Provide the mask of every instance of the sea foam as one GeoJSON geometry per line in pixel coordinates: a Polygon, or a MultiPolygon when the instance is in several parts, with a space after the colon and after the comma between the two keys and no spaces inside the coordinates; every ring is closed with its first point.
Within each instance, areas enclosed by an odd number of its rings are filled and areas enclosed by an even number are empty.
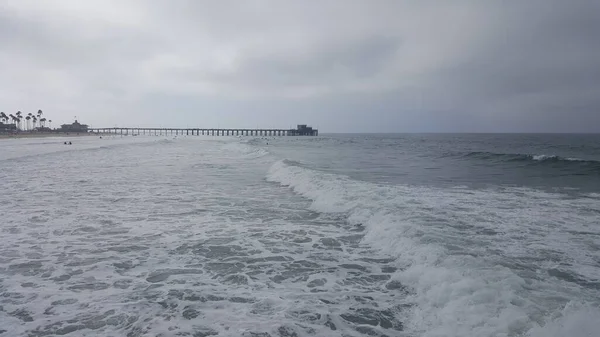
{"type": "Polygon", "coordinates": [[[410,289],[412,309],[405,314],[406,326],[413,332],[423,336],[511,336],[529,334],[533,336],[580,319],[585,320],[586,324],[577,324],[580,328],[569,329],[569,336],[585,336],[591,325],[596,330],[600,329],[600,311],[592,309],[563,313],[564,308],[578,301],[587,301],[583,293],[597,297],[597,290],[592,288],[578,288],[569,282],[542,275],[551,268],[551,253],[564,259],[579,261],[575,267],[565,269],[565,273],[590,280],[600,275],[592,267],[598,254],[585,248],[569,240],[568,230],[579,228],[599,232],[593,225],[599,218],[591,213],[584,217],[577,211],[590,208],[590,203],[579,203],[578,199],[564,200],[558,196],[534,190],[520,189],[502,191],[457,189],[438,189],[429,187],[380,185],[353,180],[344,176],[311,170],[284,160],[273,164],[267,176],[268,180],[279,183],[312,200],[312,207],[315,211],[346,214],[348,225],[364,225],[368,231],[362,241],[396,257],[399,270],[393,278],[410,289]],[[548,246],[540,246],[538,234],[545,234],[548,246]],[[580,221],[576,224],[571,224],[575,214],[580,221]],[[534,262],[524,263],[528,257],[534,262]]]}

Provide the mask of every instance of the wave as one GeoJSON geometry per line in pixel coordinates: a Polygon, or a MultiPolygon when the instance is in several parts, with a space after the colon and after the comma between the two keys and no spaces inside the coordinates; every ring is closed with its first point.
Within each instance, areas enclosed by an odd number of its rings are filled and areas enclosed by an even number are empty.
{"type": "Polygon", "coordinates": [[[257,158],[261,158],[270,154],[270,152],[266,150],[262,149],[258,149],[244,155],[248,158],[256,159],[257,158]]]}
{"type": "MultiPolygon", "coordinates": [[[[407,307],[413,308],[396,314],[407,323],[407,329],[421,336],[457,336],[540,335],[553,335],[556,325],[572,322],[580,317],[600,317],[600,310],[570,312],[562,318],[564,307],[570,303],[566,300],[558,305],[553,288],[546,296],[540,292],[533,295],[530,289],[547,289],[555,286],[543,278],[526,278],[505,265],[507,260],[504,256],[490,256],[490,251],[514,252],[524,247],[537,246],[538,237],[532,237],[528,243],[522,237],[543,229],[537,221],[523,221],[523,219],[536,219],[540,212],[554,215],[554,224],[571,224],[572,211],[584,206],[542,192],[520,190],[512,195],[501,192],[460,189],[438,189],[426,187],[381,185],[359,181],[340,175],[315,171],[287,160],[274,163],[267,174],[267,180],[281,184],[312,200],[312,209],[319,212],[344,214],[348,225],[365,227],[365,235],[362,242],[396,258],[398,269],[392,279],[410,289],[407,307]],[[553,315],[546,319],[548,307],[553,307],[553,315]],[[515,235],[526,242],[514,242],[515,235]],[[544,204],[540,206],[539,199],[544,199],[544,204]]],[[[586,329],[600,329],[600,319],[587,321],[586,326],[574,326],[569,336],[586,336],[586,329]]],[[[552,247],[565,255],[577,251],[566,242],[564,246],[552,247]]],[[[522,254],[526,257],[533,253],[528,251],[522,254]]]]}
{"type": "Polygon", "coordinates": [[[590,160],[568,157],[563,157],[555,155],[535,154],[521,154],[517,153],[513,154],[507,153],[481,152],[470,152],[464,155],[464,157],[482,159],[513,162],[547,162],[571,164],[579,164],[596,165],[600,167],[600,161],[590,160]]]}
{"type": "Polygon", "coordinates": [[[238,142],[226,143],[223,148],[228,151],[240,154],[242,156],[249,159],[256,159],[264,157],[271,153],[265,149],[260,147],[256,147],[249,145],[249,143],[245,141],[238,142]]]}

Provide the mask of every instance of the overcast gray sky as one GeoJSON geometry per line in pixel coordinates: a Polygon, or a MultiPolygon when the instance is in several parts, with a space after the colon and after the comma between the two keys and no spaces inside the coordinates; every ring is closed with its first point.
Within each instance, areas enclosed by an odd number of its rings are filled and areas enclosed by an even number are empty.
{"type": "Polygon", "coordinates": [[[234,0],[0,0],[0,110],[7,113],[43,111],[56,124],[72,121],[73,116],[95,127],[130,126],[200,127],[286,127],[305,122],[325,132],[600,132],[600,0],[461,1],[341,0],[274,1],[234,0]]]}

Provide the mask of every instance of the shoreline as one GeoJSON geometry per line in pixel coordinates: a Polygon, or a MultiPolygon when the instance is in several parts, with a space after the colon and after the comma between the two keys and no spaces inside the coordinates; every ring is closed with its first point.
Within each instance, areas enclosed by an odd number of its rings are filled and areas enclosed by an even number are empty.
{"type": "Polygon", "coordinates": [[[97,136],[101,136],[104,134],[86,133],[68,133],[70,134],[64,133],[18,133],[16,134],[0,134],[0,139],[11,139],[34,138],[45,138],[56,137],[60,138],[65,137],[82,137],[97,136]]]}

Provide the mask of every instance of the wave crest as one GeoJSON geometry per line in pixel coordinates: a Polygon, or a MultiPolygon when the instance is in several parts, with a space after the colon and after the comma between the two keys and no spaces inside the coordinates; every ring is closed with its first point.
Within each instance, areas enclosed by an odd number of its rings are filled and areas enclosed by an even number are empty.
{"type": "Polygon", "coordinates": [[[225,150],[237,153],[248,159],[255,159],[260,158],[266,156],[270,154],[270,152],[263,148],[251,146],[246,142],[238,142],[234,143],[229,143],[224,146],[225,150]]]}
{"type": "Polygon", "coordinates": [[[561,163],[567,165],[579,165],[596,166],[600,168],[600,161],[568,157],[562,157],[557,155],[537,154],[506,153],[483,152],[476,151],[470,152],[464,155],[464,157],[503,162],[529,162],[533,164],[538,163],[561,163]]]}
{"type": "MultiPolygon", "coordinates": [[[[408,329],[423,336],[481,336],[520,335],[527,330],[532,332],[547,331],[544,326],[536,326],[536,316],[544,315],[537,303],[552,300],[541,295],[533,300],[527,288],[539,286],[543,288],[551,286],[543,280],[526,280],[511,269],[502,265],[505,259],[495,260],[495,256],[486,256],[489,249],[507,249],[506,245],[527,243],[516,243],[499,230],[511,233],[539,230],[537,222],[523,223],[522,218],[536,218],[538,210],[533,205],[540,196],[549,201],[546,211],[557,215],[556,223],[569,223],[570,213],[566,210],[580,206],[574,202],[565,206],[561,200],[553,204],[551,196],[542,192],[521,190],[513,196],[501,192],[454,189],[437,189],[426,187],[381,185],[354,180],[341,175],[321,172],[300,166],[291,161],[283,160],[273,164],[267,175],[267,180],[281,184],[312,200],[312,208],[319,212],[345,214],[349,225],[362,225],[365,229],[363,242],[397,258],[398,270],[392,277],[412,291],[407,300],[412,304],[410,312],[403,313],[408,329]],[[464,219],[478,219],[467,223],[464,219]]],[[[585,336],[583,331],[573,331],[571,336],[585,336]]],[[[561,311],[560,304],[553,304],[554,310],[561,311]]],[[[600,330],[600,324],[595,321],[592,325],[600,330]]],[[[573,247],[564,247],[565,255],[573,247]]]]}

